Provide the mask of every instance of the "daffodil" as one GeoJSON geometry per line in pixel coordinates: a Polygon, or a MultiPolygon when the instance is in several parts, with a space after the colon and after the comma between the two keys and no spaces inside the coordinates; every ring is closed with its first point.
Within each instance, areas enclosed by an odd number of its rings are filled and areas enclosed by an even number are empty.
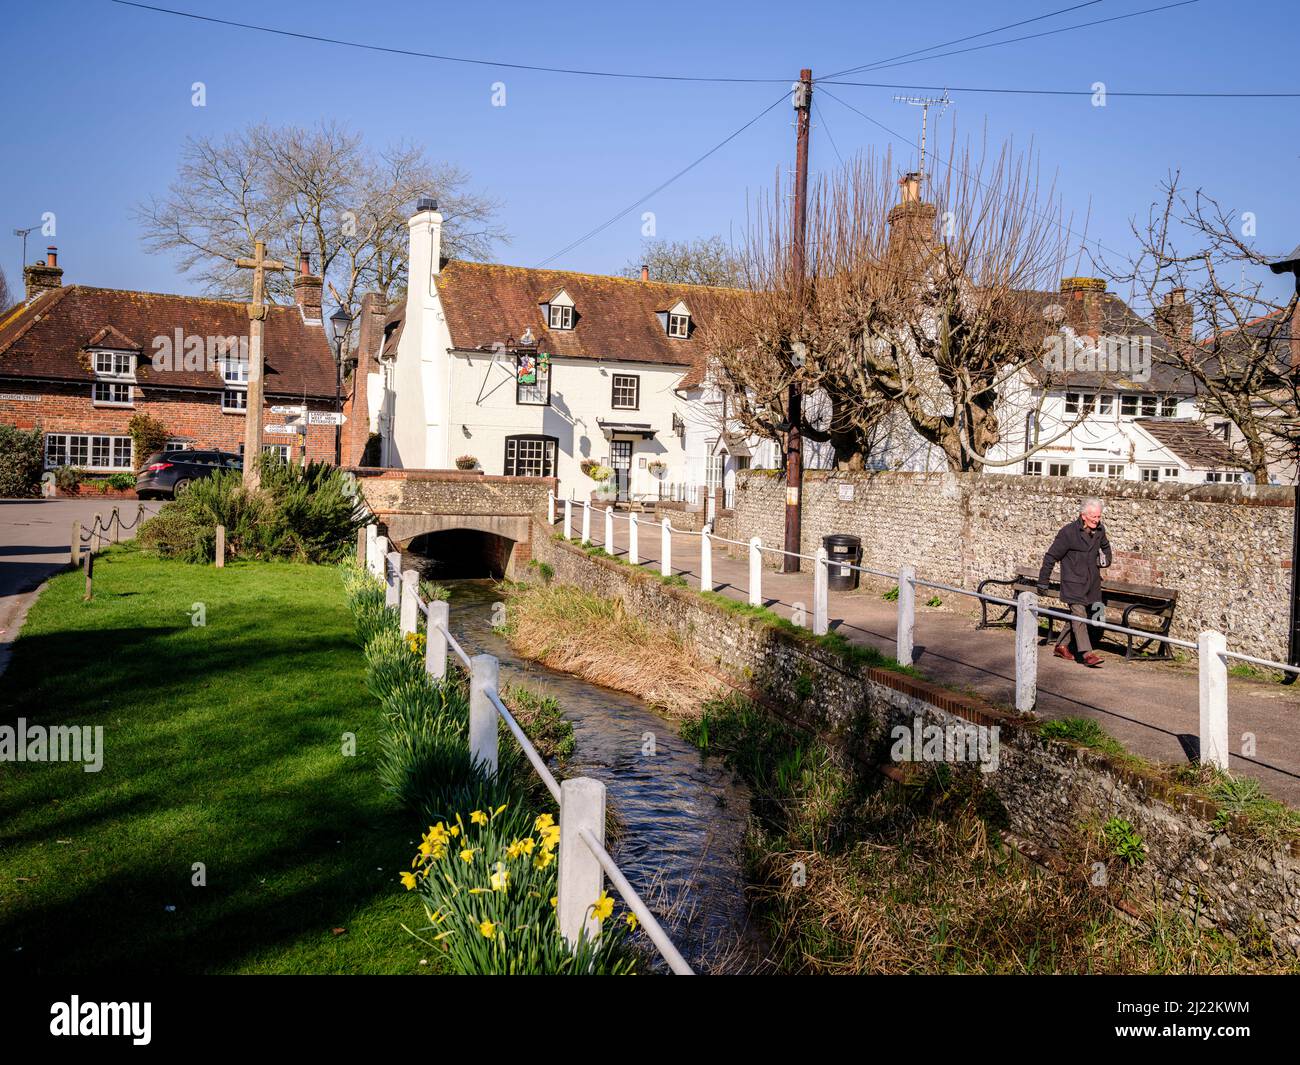
{"type": "Polygon", "coordinates": [[[531,837],[526,837],[518,841],[519,846],[524,854],[531,854],[535,846],[535,840],[531,837]]]}
{"type": "Polygon", "coordinates": [[[548,813],[543,813],[536,818],[534,824],[535,830],[541,832],[555,824],[554,819],[552,815],[548,813]]]}
{"type": "Polygon", "coordinates": [[[546,869],[555,859],[554,851],[549,850],[541,850],[533,859],[532,863],[534,868],[540,870],[546,869]]]}
{"type": "Polygon", "coordinates": [[[470,818],[472,824],[476,824],[485,825],[489,819],[484,811],[476,810],[471,813],[470,818]]]}
{"type": "Polygon", "coordinates": [[[498,863],[497,870],[490,877],[490,882],[491,886],[494,891],[505,891],[509,885],[510,874],[501,863],[498,863]]]}
{"type": "Polygon", "coordinates": [[[500,805],[493,813],[492,816],[494,818],[506,809],[508,805],[508,803],[500,805]]]}
{"type": "Polygon", "coordinates": [[[521,843],[521,841],[515,841],[508,846],[506,851],[508,859],[517,859],[523,853],[521,843]]]}
{"type": "Polygon", "coordinates": [[[607,892],[603,890],[593,906],[593,916],[598,922],[602,922],[610,916],[613,912],[614,902],[607,892]]]}
{"type": "Polygon", "coordinates": [[[459,837],[461,830],[461,825],[456,825],[451,827],[449,831],[449,835],[453,838],[459,837]]]}
{"type": "Polygon", "coordinates": [[[416,887],[417,880],[414,874],[407,872],[402,872],[400,875],[400,880],[408,891],[416,887]]]}
{"type": "Polygon", "coordinates": [[[479,926],[479,931],[484,938],[493,939],[496,933],[496,927],[494,923],[485,919],[479,926]]]}
{"type": "Polygon", "coordinates": [[[476,851],[472,848],[464,848],[459,853],[460,858],[467,863],[471,863],[476,851]]]}
{"type": "Polygon", "coordinates": [[[637,919],[634,913],[628,912],[625,916],[629,931],[635,931],[638,925],[637,919]]]}
{"type": "Polygon", "coordinates": [[[558,896],[552,896],[549,901],[552,908],[557,907],[558,903],[558,896]]]}

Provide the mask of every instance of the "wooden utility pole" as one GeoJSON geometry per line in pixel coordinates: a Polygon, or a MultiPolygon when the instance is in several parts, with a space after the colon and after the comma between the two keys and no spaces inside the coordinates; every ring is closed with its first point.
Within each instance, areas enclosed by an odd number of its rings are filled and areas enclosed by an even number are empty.
{"type": "MultiPolygon", "coordinates": [[[[786,573],[799,571],[801,544],[802,467],[801,394],[793,380],[789,387],[787,405],[786,478],[786,512],[783,569],[786,573]]],[[[805,245],[810,122],[812,91],[811,69],[804,68],[794,91],[793,102],[797,117],[796,173],[793,212],[791,261],[796,285],[802,285],[806,264],[805,245]]]]}
{"type": "Polygon", "coordinates": [[[265,258],[265,242],[256,241],[253,258],[236,259],[236,267],[254,269],[252,300],[247,309],[250,325],[246,418],[244,439],[243,476],[244,484],[253,489],[259,485],[258,468],[263,430],[263,325],[267,310],[265,299],[265,270],[285,270],[285,263],[265,258]]]}

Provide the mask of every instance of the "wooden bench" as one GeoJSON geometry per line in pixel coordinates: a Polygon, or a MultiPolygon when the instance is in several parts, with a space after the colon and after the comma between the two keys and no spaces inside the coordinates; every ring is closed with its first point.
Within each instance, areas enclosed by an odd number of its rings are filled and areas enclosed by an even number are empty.
{"type": "MultiPolygon", "coordinates": [[[[1120,611],[1120,626],[1152,632],[1152,638],[1144,638],[1129,634],[1114,634],[1126,638],[1126,660],[1141,656],[1165,659],[1171,658],[1171,645],[1154,637],[1169,635],[1177,600],[1178,590],[1154,586],[1103,580],[1101,586],[1103,603],[1107,610],[1120,611]],[[1157,646],[1149,656],[1144,654],[1153,643],[1157,646]],[[1143,618],[1143,625],[1136,624],[1135,616],[1143,618]]],[[[976,591],[1013,599],[1022,591],[1037,592],[1038,571],[1022,569],[1011,579],[988,578],[979,583],[976,591]]],[[[986,628],[1002,624],[1014,624],[1015,608],[980,600],[981,620],[977,627],[986,628]]],[[[1048,595],[1059,599],[1060,581],[1053,580],[1048,583],[1048,595]]],[[[1046,617],[1048,628],[1045,642],[1051,642],[1056,618],[1046,617]]]]}

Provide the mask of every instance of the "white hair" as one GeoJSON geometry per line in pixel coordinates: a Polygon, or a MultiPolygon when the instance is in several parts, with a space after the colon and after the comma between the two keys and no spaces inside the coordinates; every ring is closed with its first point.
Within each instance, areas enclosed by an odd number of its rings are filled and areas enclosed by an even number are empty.
{"type": "Polygon", "coordinates": [[[1079,512],[1081,514],[1094,509],[1099,513],[1103,510],[1103,504],[1101,499],[1096,497],[1089,497],[1082,500],[1079,512]]]}

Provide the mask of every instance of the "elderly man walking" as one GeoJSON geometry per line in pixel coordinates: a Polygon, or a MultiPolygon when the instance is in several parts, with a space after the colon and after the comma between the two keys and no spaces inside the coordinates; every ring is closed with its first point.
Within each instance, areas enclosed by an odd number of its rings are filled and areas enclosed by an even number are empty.
{"type": "Polygon", "coordinates": [[[1082,502],[1079,518],[1069,523],[1059,531],[1044,557],[1037,584],[1038,596],[1046,596],[1053,569],[1060,563],[1061,598],[1075,618],[1066,626],[1054,650],[1056,656],[1098,669],[1103,662],[1092,648],[1088,632],[1089,616],[1101,616],[1101,569],[1110,566],[1112,559],[1111,545],[1101,521],[1102,505],[1100,499],[1090,498],[1082,502]]]}

